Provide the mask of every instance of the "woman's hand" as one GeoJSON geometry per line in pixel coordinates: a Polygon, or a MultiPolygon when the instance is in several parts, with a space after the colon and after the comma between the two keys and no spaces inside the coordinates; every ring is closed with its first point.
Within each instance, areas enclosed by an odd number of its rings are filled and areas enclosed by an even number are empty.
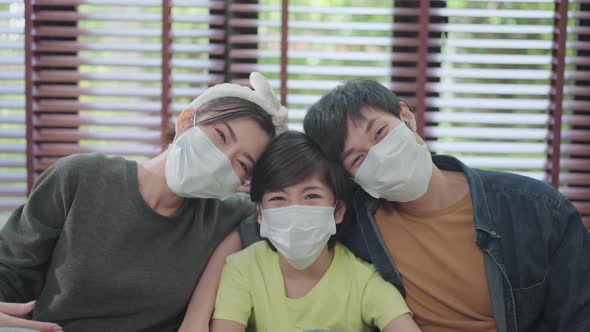
{"type": "Polygon", "coordinates": [[[63,332],[63,329],[59,325],[52,323],[33,321],[28,319],[35,306],[35,301],[27,303],[14,303],[0,302],[0,327],[26,328],[46,332],[63,332]]]}

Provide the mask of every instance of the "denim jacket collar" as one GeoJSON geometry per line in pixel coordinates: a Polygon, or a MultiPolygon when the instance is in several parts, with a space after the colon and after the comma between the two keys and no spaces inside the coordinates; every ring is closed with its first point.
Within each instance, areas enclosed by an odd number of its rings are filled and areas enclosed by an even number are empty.
{"type": "MultiPolygon", "coordinates": [[[[441,155],[433,155],[433,162],[440,170],[455,171],[459,171],[464,173],[468,181],[470,191],[473,204],[474,218],[474,222],[476,230],[480,231],[495,239],[500,239],[501,235],[497,231],[493,223],[482,181],[479,175],[470,168],[456,158],[451,156],[441,155]]],[[[355,202],[358,207],[364,206],[372,216],[378,207],[378,200],[369,195],[363,190],[358,190],[355,195],[355,202]]],[[[483,239],[478,238],[477,242],[481,247],[483,239]]]]}
{"type": "MultiPolygon", "coordinates": [[[[483,182],[478,171],[471,169],[454,157],[441,155],[433,155],[433,162],[440,170],[459,171],[464,173],[468,181],[474,212],[474,223],[476,231],[476,244],[484,254],[488,283],[493,291],[491,298],[498,331],[515,331],[511,328],[516,326],[513,299],[505,285],[503,280],[507,280],[502,257],[499,253],[501,236],[496,229],[489,207],[483,182]],[[505,296],[508,300],[506,304],[504,300],[505,296]]],[[[378,201],[363,190],[359,190],[355,193],[354,204],[361,232],[367,247],[369,256],[379,272],[385,279],[395,285],[405,297],[405,289],[401,281],[401,277],[392,259],[387,250],[384,242],[375,222],[374,216],[378,206],[378,201]]]]}

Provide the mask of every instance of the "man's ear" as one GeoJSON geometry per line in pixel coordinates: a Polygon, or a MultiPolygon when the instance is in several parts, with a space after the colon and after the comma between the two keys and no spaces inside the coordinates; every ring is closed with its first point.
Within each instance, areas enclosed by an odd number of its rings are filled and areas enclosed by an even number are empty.
{"type": "Polygon", "coordinates": [[[261,203],[256,203],[257,216],[257,220],[258,224],[261,224],[262,220],[262,213],[261,215],[262,208],[261,203]]]}
{"type": "Polygon", "coordinates": [[[400,107],[401,105],[400,117],[405,123],[412,131],[416,132],[417,128],[416,119],[413,112],[410,109],[408,105],[404,102],[400,103],[400,107]]]}
{"type": "Polygon", "coordinates": [[[185,108],[178,117],[175,123],[175,133],[176,131],[175,139],[182,135],[188,128],[192,128],[193,126],[194,118],[195,114],[192,109],[188,108],[185,108]]]}
{"type": "Polygon", "coordinates": [[[345,215],[346,209],[346,204],[341,200],[337,201],[337,202],[334,214],[334,216],[336,224],[340,224],[343,220],[345,215]]]}

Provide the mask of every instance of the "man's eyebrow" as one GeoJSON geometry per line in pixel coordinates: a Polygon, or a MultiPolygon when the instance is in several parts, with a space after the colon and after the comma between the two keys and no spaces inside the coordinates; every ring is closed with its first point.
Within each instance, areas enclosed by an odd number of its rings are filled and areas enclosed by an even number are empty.
{"type": "Polygon", "coordinates": [[[369,120],[366,125],[366,130],[365,128],[366,133],[369,133],[372,128],[374,125],[377,119],[378,118],[374,118],[370,120],[369,120]]]}
{"type": "Polygon", "coordinates": [[[229,132],[231,137],[234,142],[237,142],[237,138],[233,129],[227,122],[223,121],[222,123],[226,126],[229,132]]]}

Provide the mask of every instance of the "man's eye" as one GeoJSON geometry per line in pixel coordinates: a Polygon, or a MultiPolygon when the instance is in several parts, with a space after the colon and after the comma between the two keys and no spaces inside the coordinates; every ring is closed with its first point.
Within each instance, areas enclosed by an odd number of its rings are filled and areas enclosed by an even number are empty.
{"type": "Polygon", "coordinates": [[[379,136],[384,132],[385,128],[385,126],[381,127],[377,132],[376,135],[379,136]]]}
{"type": "Polygon", "coordinates": [[[362,157],[362,155],[358,155],[358,156],[354,158],[351,164],[351,168],[355,166],[362,157]]]}
{"type": "Polygon", "coordinates": [[[222,133],[224,132],[216,128],[215,130],[216,130],[219,136],[222,140],[225,145],[226,142],[226,138],[224,133],[222,133]]]}

